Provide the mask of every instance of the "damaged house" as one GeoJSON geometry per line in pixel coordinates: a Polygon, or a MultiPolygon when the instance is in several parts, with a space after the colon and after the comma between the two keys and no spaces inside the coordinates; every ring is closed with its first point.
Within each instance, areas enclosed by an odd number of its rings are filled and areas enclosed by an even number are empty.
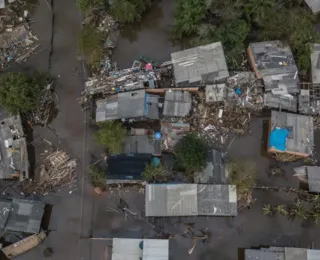
{"type": "Polygon", "coordinates": [[[320,250],[302,248],[280,247],[263,247],[265,248],[255,249],[245,249],[244,254],[244,260],[258,260],[256,259],[263,260],[315,260],[320,259],[320,250]]]}
{"type": "Polygon", "coordinates": [[[311,83],[303,83],[301,91],[299,97],[299,112],[303,114],[318,115],[320,114],[320,44],[312,44],[311,63],[311,83]]]}
{"type": "Polygon", "coordinates": [[[112,255],[111,260],[137,260],[141,259],[146,260],[169,260],[169,240],[163,239],[142,239],[120,238],[113,238],[112,247],[112,255]]]}
{"type": "Polygon", "coordinates": [[[237,216],[237,200],[236,185],[216,185],[194,184],[147,184],[145,187],[145,213],[147,217],[168,217],[191,216],[237,216]]]}
{"type": "Polygon", "coordinates": [[[146,93],[145,90],[139,90],[135,91],[119,93],[114,95],[107,96],[105,99],[97,100],[96,105],[96,122],[101,122],[111,120],[115,120],[119,119],[123,121],[127,121],[131,122],[137,120],[155,119],[159,119],[159,96],[146,93]]]}
{"type": "Polygon", "coordinates": [[[217,42],[206,45],[196,47],[176,52],[171,54],[172,65],[173,65],[175,83],[176,87],[189,87],[215,83],[226,79],[229,75],[223,48],[221,42],[217,42]]]}
{"type": "Polygon", "coordinates": [[[314,142],[314,131],[313,118],[309,116],[302,115],[289,113],[284,112],[272,111],[270,123],[269,135],[268,152],[273,153],[286,153],[302,157],[308,157],[313,154],[314,142]]]}
{"type": "Polygon", "coordinates": [[[181,138],[190,132],[190,124],[184,123],[179,123],[161,122],[162,143],[162,149],[171,152],[173,151],[175,146],[181,138]]]}
{"type": "Polygon", "coordinates": [[[27,147],[26,139],[22,128],[20,116],[15,116],[9,117],[0,121],[0,178],[3,179],[19,178],[21,181],[25,179],[29,178],[29,165],[27,147]]]}
{"type": "Polygon", "coordinates": [[[267,42],[249,43],[248,52],[249,61],[252,69],[255,73],[257,78],[263,80],[265,90],[264,99],[264,103],[265,107],[273,108],[277,108],[288,111],[297,112],[297,95],[300,91],[298,74],[298,70],[291,50],[289,46],[279,41],[271,41],[267,42]]]}
{"type": "Polygon", "coordinates": [[[191,96],[190,92],[186,91],[166,91],[165,94],[164,106],[163,111],[163,116],[168,117],[185,117],[190,114],[192,99],[191,101],[191,96]]]}

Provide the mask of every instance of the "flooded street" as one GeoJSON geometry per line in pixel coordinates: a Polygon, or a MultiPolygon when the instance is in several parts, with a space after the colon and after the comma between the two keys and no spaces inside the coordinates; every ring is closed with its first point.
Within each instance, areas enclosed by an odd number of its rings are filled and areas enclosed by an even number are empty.
{"type": "Polygon", "coordinates": [[[123,27],[113,56],[113,60],[116,61],[120,68],[124,68],[131,67],[133,60],[138,59],[140,55],[145,56],[158,61],[166,61],[170,59],[170,53],[179,49],[173,46],[170,40],[170,28],[173,22],[174,0],[164,0],[154,4],[143,16],[140,22],[132,25],[127,25],[123,27]]]}

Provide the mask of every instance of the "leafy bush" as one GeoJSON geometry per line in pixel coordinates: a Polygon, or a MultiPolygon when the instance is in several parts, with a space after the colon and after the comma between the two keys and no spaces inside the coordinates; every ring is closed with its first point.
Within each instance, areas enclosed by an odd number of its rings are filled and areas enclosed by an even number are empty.
{"type": "Polygon", "coordinates": [[[121,123],[115,121],[111,121],[111,122],[106,121],[98,124],[98,126],[101,128],[95,133],[95,137],[98,142],[98,143],[107,148],[108,148],[109,152],[114,153],[112,154],[120,153],[122,149],[123,142],[126,136],[127,131],[123,127],[121,123]]]}
{"type": "Polygon", "coordinates": [[[150,6],[150,0],[116,0],[111,3],[111,7],[110,10],[112,15],[117,21],[125,23],[131,23],[137,20],[140,20],[141,18],[142,13],[150,6]]]}
{"type": "Polygon", "coordinates": [[[87,12],[91,10],[93,8],[100,7],[104,5],[104,0],[77,0],[76,3],[77,7],[83,12],[87,12]]]}
{"type": "Polygon", "coordinates": [[[105,172],[98,166],[94,165],[92,165],[89,167],[89,171],[90,183],[96,188],[100,188],[103,190],[105,189],[106,185],[107,176],[105,172]]]}
{"type": "Polygon", "coordinates": [[[178,165],[182,167],[189,172],[195,171],[199,170],[205,166],[208,152],[208,147],[203,139],[194,134],[188,134],[181,139],[177,144],[174,151],[176,161],[178,165]]]}
{"type": "Polygon", "coordinates": [[[0,105],[10,112],[16,113],[23,112],[27,112],[32,110],[37,107],[39,101],[39,97],[41,92],[45,86],[46,82],[49,78],[47,74],[36,73],[32,77],[22,73],[6,73],[0,77],[0,86],[1,84],[0,93],[0,105]]]}
{"type": "Polygon", "coordinates": [[[158,180],[164,178],[167,174],[167,169],[165,166],[161,165],[156,166],[151,164],[147,164],[145,168],[143,173],[142,174],[143,179],[144,179],[147,181],[158,180]]]}
{"type": "Polygon", "coordinates": [[[79,38],[79,50],[82,55],[86,57],[87,63],[89,67],[93,69],[99,67],[100,65],[101,60],[104,54],[104,44],[106,37],[103,33],[99,31],[95,28],[91,26],[88,25],[83,27],[80,33],[79,38]]]}

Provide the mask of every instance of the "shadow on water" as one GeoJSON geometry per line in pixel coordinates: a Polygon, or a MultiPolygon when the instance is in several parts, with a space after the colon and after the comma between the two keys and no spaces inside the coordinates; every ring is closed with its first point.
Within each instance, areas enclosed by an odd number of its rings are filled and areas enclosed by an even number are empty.
{"type": "Polygon", "coordinates": [[[125,38],[123,39],[128,39],[130,43],[137,41],[139,37],[138,34],[143,30],[153,30],[159,27],[159,25],[164,16],[163,11],[163,10],[159,5],[157,2],[156,4],[154,4],[142,15],[142,19],[138,22],[128,25],[125,26],[121,32],[121,37],[125,38]]]}

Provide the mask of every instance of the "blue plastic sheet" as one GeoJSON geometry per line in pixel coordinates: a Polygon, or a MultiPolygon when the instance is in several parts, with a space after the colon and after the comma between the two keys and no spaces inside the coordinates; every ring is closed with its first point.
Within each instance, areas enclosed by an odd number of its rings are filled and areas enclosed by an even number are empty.
{"type": "Polygon", "coordinates": [[[286,141],[288,136],[290,132],[288,129],[280,128],[275,128],[270,134],[269,142],[269,146],[277,150],[282,151],[286,151],[286,141]]]}

